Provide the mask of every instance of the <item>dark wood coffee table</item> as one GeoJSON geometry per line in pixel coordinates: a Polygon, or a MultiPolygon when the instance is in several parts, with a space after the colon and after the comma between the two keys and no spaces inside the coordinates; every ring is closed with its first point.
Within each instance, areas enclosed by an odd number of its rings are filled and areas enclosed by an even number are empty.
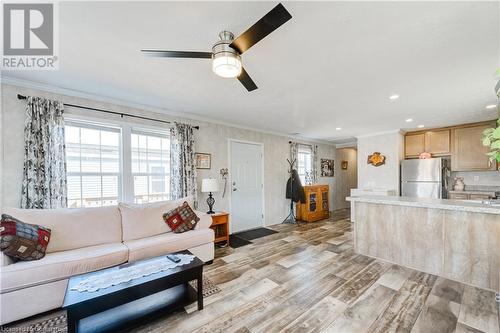
{"type": "MultiPolygon", "coordinates": [[[[116,332],[124,328],[129,328],[134,325],[138,325],[152,318],[182,307],[197,300],[199,310],[203,309],[202,273],[204,263],[197,256],[188,264],[170,269],[93,292],[72,290],[71,288],[89,277],[117,270],[141,263],[141,261],[121,265],[81,275],[70,277],[64,300],[63,307],[67,311],[68,332],[116,332]],[[197,279],[197,293],[187,282],[197,279]]],[[[188,251],[182,251],[175,254],[192,254],[188,251]]]]}

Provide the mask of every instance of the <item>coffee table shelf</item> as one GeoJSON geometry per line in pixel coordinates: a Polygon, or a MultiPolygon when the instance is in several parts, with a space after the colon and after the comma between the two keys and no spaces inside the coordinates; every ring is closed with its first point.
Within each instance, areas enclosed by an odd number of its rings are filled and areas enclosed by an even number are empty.
{"type": "MultiPolygon", "coordinates": [[[[70,278],[63,305],[67,311],[68,319],[68,332],[117,332],[122,328],[134,326],[163,313],[167,313],[191,303],[197,301],[199,310],[203,310],[202,276],[204,262],[196,257],[188,264],[184,265],[136,279],[93,292],[80,292],[71,288],[90,277],[140,263],[129,263],[70,278]],[[188,282],[197,279],[197,292],[192,288],[188,282]]],[[[177,253],[191,254],[188,250],[177,253]]]]}

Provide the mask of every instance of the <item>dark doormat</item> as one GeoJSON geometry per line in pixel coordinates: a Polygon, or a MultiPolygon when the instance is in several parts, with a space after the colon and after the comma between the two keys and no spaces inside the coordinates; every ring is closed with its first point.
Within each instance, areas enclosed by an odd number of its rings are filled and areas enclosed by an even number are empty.
{"type": "Polygon", "coordinates": [[[241,247],[252,243],[249,241],[232,234],[231,236],[230,234],[230,239],[229,244],[230,242],[230,247],[235,248],[241,247]]]}
{"type": "Polygon", "coordinates": [[[245,240],[251,240],[259,238],[270,235],[275,233],[279,233],[277,231],[266,228],[260,227],[262,228],[258,228],[245,231],[239,232],[235,234],[234,235],[245,240]]]}
{"type": "Polygon", "coordinates": [[[260,227],[262,228],[258,228],[249,230],[236,233],[230,235],[230,247],[236,248],[253,243],[250,241],[252,240],[273,234],[279,232],[274,230],[260,227]]]}

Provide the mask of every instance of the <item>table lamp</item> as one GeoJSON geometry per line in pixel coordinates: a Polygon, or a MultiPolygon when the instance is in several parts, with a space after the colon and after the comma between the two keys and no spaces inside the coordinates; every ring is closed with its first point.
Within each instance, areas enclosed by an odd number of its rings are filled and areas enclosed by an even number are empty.
{"type": "Polygon", "coordinates": [[[207,203],[209,207],[209,212],[208,210],[207,214],[214,214],[213,207],[215,200],[213,197],[212,193],[214,192],[218,192],[218,183],[217,179],[209,178],[207,179],[203,179],[202,182],[202,187],[201,191],[205,193],[208,191],[209,195],[207,199],[207,203]]]}

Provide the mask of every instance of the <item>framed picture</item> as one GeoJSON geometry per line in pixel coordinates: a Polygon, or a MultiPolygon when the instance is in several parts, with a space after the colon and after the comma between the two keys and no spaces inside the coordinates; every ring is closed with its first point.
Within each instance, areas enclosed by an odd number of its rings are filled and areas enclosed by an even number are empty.
{"type": "Polygon", "coordinates": [[[342,160],[341,165],[342,170],[347,170],[348,166],[348,161],[343,161],[342,160]]]}
{"type": "Polygon", "coordinates": [[[198,169],[210,169],[211,167],[211,154],[205,153],[195,153],[196,167],[198,169]]]}
{"type": "Polygon", "coordinates": [[[334,160],[330,159],[321,159],[321,177],[333,177],[334,175],[334,160]]]}

